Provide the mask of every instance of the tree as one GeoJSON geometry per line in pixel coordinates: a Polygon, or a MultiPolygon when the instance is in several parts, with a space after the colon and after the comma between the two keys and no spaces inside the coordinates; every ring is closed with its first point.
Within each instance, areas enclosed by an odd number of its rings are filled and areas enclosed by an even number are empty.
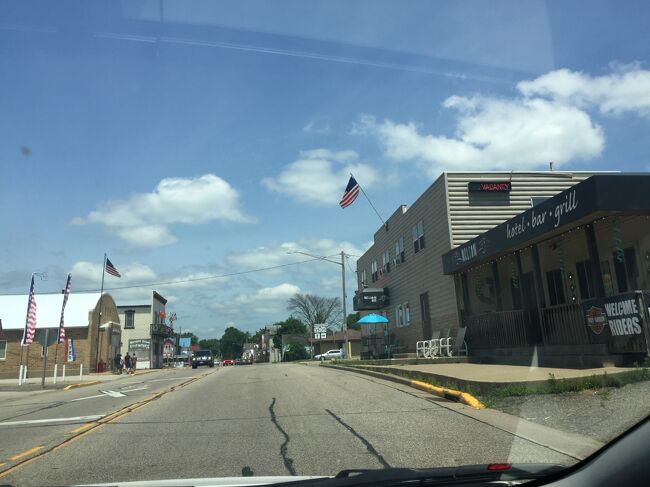
{"type": "Polygon", "coordinates": [[[282,335],[296,335],[305,336],[309,334],[309,331],[306,325],[298,319],[292,316],[283,321],[274,323],[272,326],[277,328],[276,338],[274,340],[274,348],[280,348],[282,343],[282,335]]]}
{"type": "Polygon", "coordinates": [[[362,326],[356,323],[360,318],[360,313],[359,312],[355,313],[349,313],[346,319],[347,329],[352,330],[360,330],[362,326]]]}
{"type": "Polygon", "coordinates": [[[305,348],[305,346],[298,343],[290,343],[287,348],[284,354],[284,361],[304,360],[309,358],[309,355],[305,348]]]}
{"type": "Polygon", "coordinates": [[[241,331],[236,328],[231,326],[226,329],[220,340],[221,351],[223,358],[229,359],[233,359],[242,355],[244,342],[245,343],[251,339],[249,333],[241,331]]]}
{"type": "Polygon", "coordinates": [[[214,355],[219,355],[221,348],[219,339],[213,339],[203,339],[198,342],[199,346],[204,350],[211,350],[214,355]]]}
{"type": "Polygon", "coordinates": [[[192,338],[191,339],[191,344],[198,344],[199,342],[199,337],[194,334],[190,332],[185,332],[180,335],[181,338],[188,337],[192,338]]]}
{"type": "Polygon", "coordinates": [[[293,313],[304,323],[311,327],[316,324],[340,325],[342,312],[340,299],[338,297],[332,298],[322,296],[297,293],[288,300],[287,309],[293,313]]]}

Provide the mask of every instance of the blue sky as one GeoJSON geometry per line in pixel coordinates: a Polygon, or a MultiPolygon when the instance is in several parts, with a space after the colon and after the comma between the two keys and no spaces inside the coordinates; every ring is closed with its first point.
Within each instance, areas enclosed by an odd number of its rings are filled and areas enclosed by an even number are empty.
{"type": "MultiPolygon", "coordinates": [[[[132,2],[3,2],[0,6],[0,134],[1,196],[0,293],[27,292],[31,271],[47,271],[49,279],[37,285],[40,292],[58,291],[72,270],[74,290],[95,289],[99,284],[104,251],[124,275],[120,281],[110,278],[105,287],[177,281],[245,271],[303,260],[294,250],[332,256],[342,250],[358,256],[368,247],[379,221],[363,198],[344,211],[337,206],[351,169],[385,218],[400,204],[411,204],[443,170],[486,169],[546,169],[550,159],[561,169],[646,171],[650,165],[650,70],[649,7],[647,2],[407,2],[345,1],[225,2],[136,1],[132,2]]],[[[167,308],[178,312],[179,324],[203,337],[218,336],[229,323],[251,331],[286,317],[286,299],[296,291],[340,295],[340,269],[330,263],[311,263],[227,278],[152,286],[171,300],[167,308]]],[[[151,286],[113,292],[119,303],[144,301],[151,286]]],[[[353,256],[346,276],[355,283],[353,256]]]]}

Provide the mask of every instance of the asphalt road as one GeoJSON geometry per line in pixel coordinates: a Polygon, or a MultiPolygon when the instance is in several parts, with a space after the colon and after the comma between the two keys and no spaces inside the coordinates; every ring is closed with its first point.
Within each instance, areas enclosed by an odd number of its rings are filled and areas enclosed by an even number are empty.
{"type": "MultiPolygon", "coordinates": [[[[425,467],[498,462],[548,462],[570,464],[576,460],[555,451],[454,411],[445,401],[390,382],[341,371],[297,364],[275,364],[161,372],[128,380],[140,380],[148,385],[139,399],[99,398],[65,403],[54,408],[58,417],[105,414],[170,387],[170,383],[180,384],[195,376],[201,377],[109,422],[70,439],[60,446],[9,472],[0,482],[18,485],[65,485],[133,480],[241,476],[244,468],[258,475],[333,475],[343,469],[398,467],[425,467]]],[[[15,410],[3,404],[0,426],[0,452],[3,456],[43,442],[39,439],[70,433],[71,427],[34,424],[3,426],[7,421],[17,421],[16,414],[35,408],[25,417],[36,418],[42,414],[52,417],[52,408],[40,409],[26,398],[15,410]]],[[[75,396],[99,394],[86,388],[75,391],[75,396]]],[[[40,396],[32,397],[32,402],[37,403],[40,396]]]]}

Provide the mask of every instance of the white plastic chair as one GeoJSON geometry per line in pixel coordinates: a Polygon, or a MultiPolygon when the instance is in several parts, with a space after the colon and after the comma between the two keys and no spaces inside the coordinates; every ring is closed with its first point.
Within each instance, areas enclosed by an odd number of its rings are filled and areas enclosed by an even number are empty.
{"type": "Polygon", "coordinates": [[[432,338],[429,342],[428,348],[429,352],[428,357],[431,358],[437,358],[440,354],[440,349],[442,341],[447,339],[449,336],[450,329],[449,328],[441,330],[438,330],[434,333],[432,338]]]}
{"type": "Polygon", "coordinates": [[[466,327],[462,327],[457,329],[456,337],[450,337],[441,341],[440,346],[440,354],[445,354],[449,357],[453,357],[455,355],[459,355],[464,354],[466,357],[468,354],[468,350],[467,345],[464,339],[466,331],[466,327]]]}
{"type": "Polygon", "coordinates": [[[425,347],[428,342],[429,341],[417,341],[416,344],[416,358],[422,358],[426,357],[425,352],[425,347]]]}

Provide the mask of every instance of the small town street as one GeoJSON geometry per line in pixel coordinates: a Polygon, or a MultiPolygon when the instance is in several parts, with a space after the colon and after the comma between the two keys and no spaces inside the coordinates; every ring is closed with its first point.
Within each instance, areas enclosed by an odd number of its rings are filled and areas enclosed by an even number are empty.
{"type": "Polygon", "coordinates": [[[573,463],[576,459],[463,413],[467,407],[389,381],[311,365],[295,364],[262,364],[238,367],[161,370],[139,376],[121,378],[103,384],[65,391],[0,392],[0,461],[4,482],[13,485],[62,485],[134,480],[239,476],[248,471],[256,475],[333,475],[346,468],[424,467],[507,461],[573,463]],[[34,460],[11,468],[32,456],[34,460]]]}

